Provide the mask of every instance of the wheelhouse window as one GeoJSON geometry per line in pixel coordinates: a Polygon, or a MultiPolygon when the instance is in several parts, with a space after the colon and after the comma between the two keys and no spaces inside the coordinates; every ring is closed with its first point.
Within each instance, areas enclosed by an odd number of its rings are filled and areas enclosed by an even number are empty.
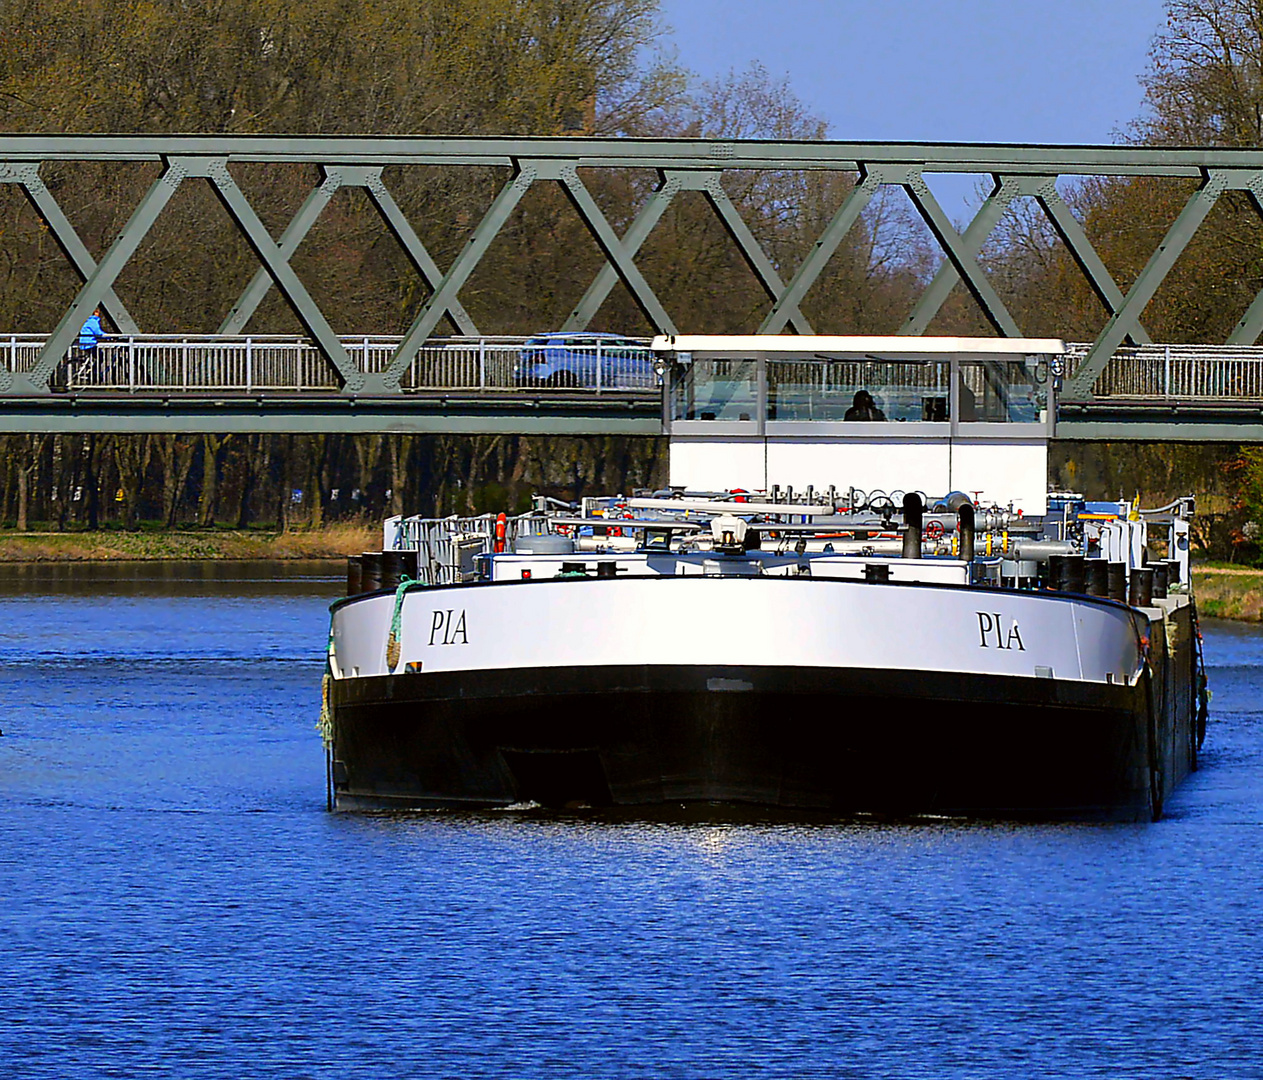
{"type": "MultiPolygon", "coordinates": [[[[730,353],[708,348],[682,349],[670,355],[666,413],[669,421],[688,424],[675,432],[705,435],[705,422],[716,422],[715,432],[738,435],[752,433],[798,437],[809,433],[804,424],[838,425],[836,433],[844,436],[852,422],[883,425],[862,433],[867,437],[914,437],[910,429],[895,430],[891,425],[927,425],[919,430],[928,439],[957,434],[962,425],[1050,425],[1050,400],[1056,398],[1050,380],[1050,353],[1005,352],[1002,348],[954,352],[940,346],[918,352],[910,339],[867,339],[863,348],[830,352],[785,344],[764,350],[746,339],[730,353]]],[[[1010,438],[1020,433],[973,428],[973,437],[1010,438]]]]}
{"type": "Polygon", "coordinates": [[[960,423],[1037,423],[1043,420],[1047,406],[1048,365],[1044,357],[1031,356],[1018,358],[970,359],[960,361],[959,418],[960,423]]]}
{"type": "Polygon", "coordinates": [[[758,417],[759,389],[758,360],[739,358],[695,358],[681,355],[679,368],[672,382],[671,415],[674,420],[689,421],[755,421],[758,417]]]}
{"type": "Polygon", "coordinates": [[[947,421],[950,417],[950,361],[887,361],[879,359],[767,359],[767,419],[771,421],[947,421]]]}

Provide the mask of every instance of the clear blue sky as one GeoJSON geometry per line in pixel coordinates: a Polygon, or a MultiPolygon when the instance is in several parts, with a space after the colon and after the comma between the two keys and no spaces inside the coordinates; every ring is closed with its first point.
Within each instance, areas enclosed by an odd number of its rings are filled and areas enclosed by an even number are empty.
{"type": "MultiPolygon", "coordinates": [[[[1053,3],[1009,0],[661,0],[682,64],[708,79],[759,61],[775,76],[787,75],[796,94],[831,126],[831,137],[844,140],[1054,143],[1109,143],[1142,109],[1142,91],[1137,80],[1146,67],[1150,42],[1165,20],[1162,0],[1059,0],[1053,3]]],[[[934,184],[952,216],[960,215],[972,180],[952,193],[934,184]]]]}

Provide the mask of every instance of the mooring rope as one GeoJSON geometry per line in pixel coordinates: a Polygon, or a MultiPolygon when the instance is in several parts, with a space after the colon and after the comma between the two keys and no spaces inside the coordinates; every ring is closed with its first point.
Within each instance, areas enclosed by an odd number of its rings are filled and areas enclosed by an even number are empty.
{"type": "Polygon", "coordinates": [[[388,670],[393,672],[399,662],[401,653],[400,632],[402,609],[405,595],[411,588],[420,586],[421,582],[404,576],[401,580],[396,592],[392,617],[386,650],[386,661],[388,670]]]}
{"type": "Polygon", "coordinates": [[[331,625],[329,635],[326,658],[326,665],[322,680],[322,704],[316,727],[322,738],[323,745],[327,752],[333,746],[333,726],[331,700],[333,683],[332,662],[334,647],[333,631],[331,625]]]}
{"type": "MultiPolygon", "coordinates": [[[[322,704],[316,727],[327,751],[333,744],[333,720],[331,699],[334,681],[332,667],[332,660],[334,652],[334,638],[331,626],[328,642],[325,671],[322,678],[322,704]]],[[[403,601],[409,589],[421,586],[421,582],[404,576],[397,588],[386,650],[386,659],[388,670],[393,671],[400,661],[401,651],[400,632],[403,601]]]]}

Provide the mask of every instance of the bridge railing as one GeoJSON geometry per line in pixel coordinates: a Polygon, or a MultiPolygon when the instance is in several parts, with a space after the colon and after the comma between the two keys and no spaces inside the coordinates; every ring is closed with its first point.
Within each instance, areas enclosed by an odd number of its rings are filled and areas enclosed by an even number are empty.
{"type": "Polygon", "coordinates": [[[45,335],[19,334],[7,334],[0,338],[0,363],[6,369],[13,372],[28,372],[32,370],[47,339],[45,335]]]}
{"type": "MultiPolygon", "coordinates": [[[[338,374],[311,342],[297,336],[121,335],[103,337],[93,350],[73,346],[51,383],[66,391],[173,392],[282,392],[337,391],[338,374]]],[[[540,343],[519,337],[432,339],[419,350],[399,380],[403,390],[505,391],[549,389],[598,393],[616,391],[657,391],[660,381],[654,370],[646,338],[593,343],[540,343]]],[[[388,366],[403,338],[386,334],[341,337],[343,347],[364,372],[379,373],[388,366]]],[[[0,337],[0,365],[14,373],[31,372],[46,339],[43,335],[9,335],[0,337]]]]}
{"type": "MultiPolygon", "coordinates": [[[[299,336],[119,335],[104,337],[94,351],[72,346],[52,385],[71,391],[143,393],[337,392],[338,374],[312,342],[299,336]]],[[[659,385],[645,339],[624,339],[616,344],[539,343],[520,337],[429,339],[400,376],[405,391],[511,392],[551,390],[598,394],[610,391],[656,393],[659,385]]],[[[1263,346],[1148,345],[1119,347],[1095,381],[1094,396],[1097,401],[1206,404],[1263,401],[1263,346]]],[[[376,373],[386,369],[402,339],[397,335],[342,336],[342,345],[364,372],[376,373]]],[[[31,372],[46,341],[45,335],[0,334],[0,369],[18,373],[31,372]]],[[[1072,343],[1066,358],[1068,382],[1091,347],[1072,343]]]]}
{"type": "MultiPolygon", "coordinates": [[[[1105,366],[1093,387],[1096,400],[1215,403],[1222,402],[1263,401],[1263,346],[1162,345],[1121,346],[1105,366]]],[[[1091,347],[1086,344],[1068,345],[1067,377],[1072,375],[1091,347]]]]}

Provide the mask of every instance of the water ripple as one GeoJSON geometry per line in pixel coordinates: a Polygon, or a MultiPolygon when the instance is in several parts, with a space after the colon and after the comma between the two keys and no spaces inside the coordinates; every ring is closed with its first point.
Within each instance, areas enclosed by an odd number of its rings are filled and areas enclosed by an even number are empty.
{"type": "Polygon", "coordinates": [[[1213,724],[1201,769],[1179,789],[1159,826],[840,822],[706,809],[650,815],[545,812],[534,806],[485,814],[329,815],[324,811],[324,755],[313,729],[326,628],[327,582],[269,597],[242,597],[229,581],[207,596],[30,595],[0,603],[0,727],[0,1061],[16,1077],[951,1077],[1245,1077],[1260,1075],[1263,795],[1257,690],[1263,634],[1209,623],[1206,642],[1215,692],[1213,724]]]}

